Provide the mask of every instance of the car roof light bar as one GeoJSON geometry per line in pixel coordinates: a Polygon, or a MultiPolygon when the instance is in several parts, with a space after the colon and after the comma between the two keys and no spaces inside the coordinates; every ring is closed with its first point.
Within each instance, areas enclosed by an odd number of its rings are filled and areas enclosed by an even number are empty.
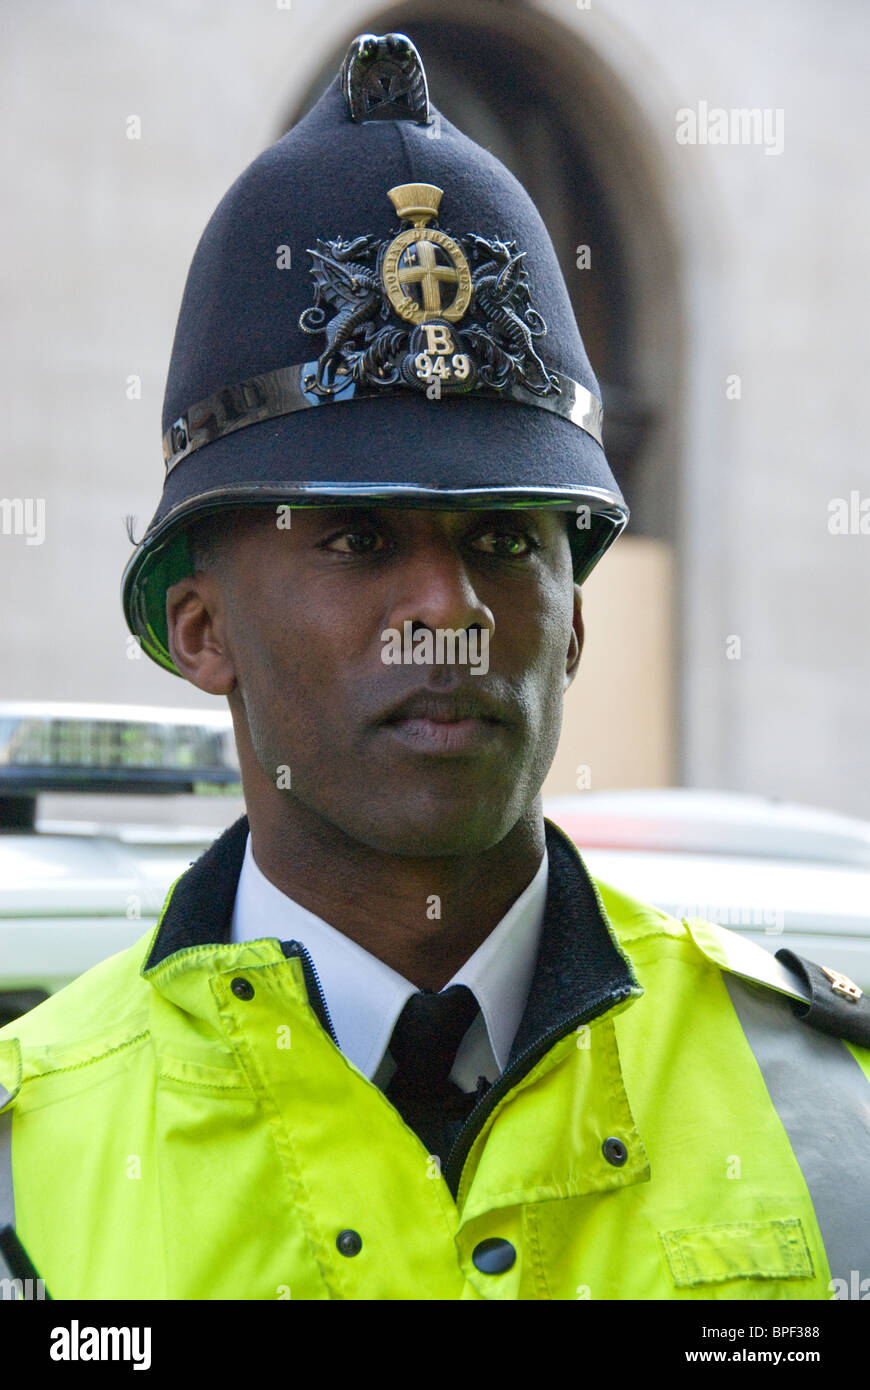
{"type": "Polygon", "coordinates": [[[241,793],[240,772],[229,712],[102,704],[0,702],[0,796],[31,796],[43,791],[189,793],[241,793]]]}

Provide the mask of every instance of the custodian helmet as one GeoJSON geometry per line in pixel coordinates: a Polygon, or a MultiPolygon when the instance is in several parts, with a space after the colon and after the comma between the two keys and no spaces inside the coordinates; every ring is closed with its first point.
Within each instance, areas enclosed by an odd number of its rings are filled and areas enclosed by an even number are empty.
{"type": "Polygon", "coordinates": [[[224,196],[201,237],[187,278],[169,370],[163,412],[165,481],[159,508],[123,574],[123,605],[128,624],[151,658],[175,673],[168,647],[165,591],[193,568],[185,532],[190,523],[214,511],[253,505],[334,505],[343,499],[444,508],[555,505],[578,513],[571,532],[575,579],[580,583],[626,524],[628,512],[602,450],[599,388],[586,356],[552,243],[531,198],[503,165],[430,107],[420,55],[404,35],[355,38],[340,73],[304,119],[250,165],[224,196]]]}

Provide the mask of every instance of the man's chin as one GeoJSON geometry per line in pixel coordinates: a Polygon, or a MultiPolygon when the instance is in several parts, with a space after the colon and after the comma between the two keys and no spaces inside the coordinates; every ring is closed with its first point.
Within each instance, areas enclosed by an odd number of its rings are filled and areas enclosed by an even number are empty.
{"type": "Polygon", "coordinates": [[[426,795],[422,790],[406,800],[399,798],[369,808],[365,823],[344,830],[377,852],[412,858],[466,857],[484,853],[502,841],[528,808],[512,788],[509,794],[492,792],[461,798],[426,795]]]}

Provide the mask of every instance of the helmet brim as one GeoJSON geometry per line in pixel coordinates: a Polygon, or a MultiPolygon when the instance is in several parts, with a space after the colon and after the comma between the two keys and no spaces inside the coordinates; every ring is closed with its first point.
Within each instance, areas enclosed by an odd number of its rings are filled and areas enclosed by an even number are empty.
{"type": "Polygon", "coordinates": [[[152,660],[177,675],[168,647],[165,592],[193,569],[185,533],[192,522],[212,513],[256,506],[334,506],[340,503],[434,507],[442,510],[545,507],[577,512],[577,524],[570,529],[575,581],[581,584],[627,523],[629,511],[615,483],[602,448],[583,429],[548,412],[504,401],[410,398],[350,402],[254,424],[208,444],[181,461],[168,475],[160,507],[125,571],[121,596],[128,625],[152,660]]]}

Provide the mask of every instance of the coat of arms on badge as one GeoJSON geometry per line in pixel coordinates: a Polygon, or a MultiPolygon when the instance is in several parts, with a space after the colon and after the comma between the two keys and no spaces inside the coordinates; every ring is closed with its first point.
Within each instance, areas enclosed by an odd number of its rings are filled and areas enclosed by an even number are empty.
{"type": "Polygon", "coordinates": [[[473,233],[460,239],[434,226],[444,191],[431,184],[397,185],[387,193],[400,219],[412,224],[388,242],[365,234],[352,240],[321,240],[308,252],[314,258],[315,303],[302,313],[298,322],[305,332],[326,334],[327,344],[303,387],[321,397],[335,396],[352,383],[389,387],[405,384],[432,394],[463,394],[480,387],[500,391],[514,383],[539,396],[560,392],[558,378],[547,370],[536,349],[535,341],[546,333],[546,323],[531,302],[524,254],[514,241],[490,240],[473,233]]]}

